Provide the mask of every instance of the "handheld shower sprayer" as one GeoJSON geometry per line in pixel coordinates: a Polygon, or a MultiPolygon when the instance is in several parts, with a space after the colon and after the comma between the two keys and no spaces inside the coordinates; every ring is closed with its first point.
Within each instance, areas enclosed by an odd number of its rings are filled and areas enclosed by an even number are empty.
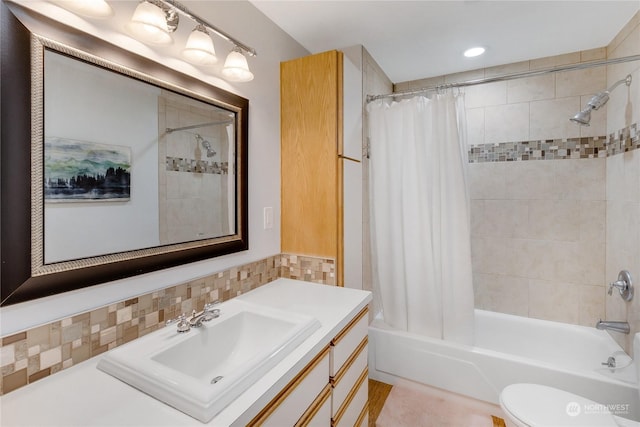
{"type": "Polygon", "coordinates": [[[627,75],[625,79],[620,80],[615,83],[608,89],[602,92],[595,94],[588,102],[584,109],[573,116],[573,117],[569,120],[584,126],[589,126],[591,118],[591,110],[597,110],[606,104],[609,99],[610,93],[618,86],[624,83],[628,86],[630,86],[632,79],[632,75],[627,75]]]}

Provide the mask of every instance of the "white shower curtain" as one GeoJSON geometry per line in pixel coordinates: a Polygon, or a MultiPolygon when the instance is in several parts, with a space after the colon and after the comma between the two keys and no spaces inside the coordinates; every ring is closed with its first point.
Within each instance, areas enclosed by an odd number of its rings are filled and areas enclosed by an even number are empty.
{"type": "Polygon", "coordinates": [[[470,239],[470,214],[466,170],[468,160],[464,113],[464,94],[437,94],[430,99],[420,96],[398,102],[378,100],[368,104],[370,147],[370,190],[371,236],[374,294],[385,318],[385,322],[396,328],[442,339],[471,344],[473,340],[474,299],[472,281],[470,239]]]}

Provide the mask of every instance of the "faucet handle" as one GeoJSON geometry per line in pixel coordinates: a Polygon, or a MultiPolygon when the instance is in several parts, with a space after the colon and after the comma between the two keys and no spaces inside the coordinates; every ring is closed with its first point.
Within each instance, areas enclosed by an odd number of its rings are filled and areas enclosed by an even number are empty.
{"type": "Polygon", "coordinates": [[[221,309],[217,308],[220,304],[220,300],[217,300],[210,303],[205,304],[204,309],[203,311],[208,313],[212,316],[206,319],[207,321],[220,316],[220,310],[221,309]]]}
{"type": "Polygon", "coordinates": [[[187,314],[183,313],[182,314],[177,317],[177,318],[169,320],[165,322],[165,326],[172,325],[170,324],[177,323],[177,331],[181,333],[186,332],[190,330],[190,325],[188,321],[187,320],[186,315],[187,314]]]}
{"type": "Polygon", "coordinates": [[[618,276],[618,280],[609,284],[608,295],[612,295],[614,288],[617,288],[622,298],[626,301],[631,301],[633,297],[634,291],[631,276],[629,272],[625,270],[620,271],[618,276]]]}

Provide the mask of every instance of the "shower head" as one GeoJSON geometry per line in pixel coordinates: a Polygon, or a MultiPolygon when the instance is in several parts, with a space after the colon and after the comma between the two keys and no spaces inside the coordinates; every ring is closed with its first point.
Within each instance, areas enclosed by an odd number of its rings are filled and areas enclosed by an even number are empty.
{"type": "Polygon", "coordinates": [[[202,146],[207,152],[207,157],[211,157],[215,156],[216,152],[217,151],[213,150],[210,142],[204,139],[198,134],[196,134],[196,139],[202,146]]]}
{"type": "Polygon", "coordinates": [[[603,106],[608,102],[610,93],[620,84],[624,83],[629,87],[632,79],[631,75],[627,75],[627,77],[613,84],[609,89],[594,95],[588,102],[585,108],[573,116],[573,117],[569,120],[584,126],[589,126],[591,118],[591,111],[600,109],[603,106]]]}
{"type": "Polygon", "coordinates": [[[581,125],[585,126],[589,126],[589,125],[591,118],[591,113],[592,107],[588,107],[574,115],[570,120],[581,125]]]}

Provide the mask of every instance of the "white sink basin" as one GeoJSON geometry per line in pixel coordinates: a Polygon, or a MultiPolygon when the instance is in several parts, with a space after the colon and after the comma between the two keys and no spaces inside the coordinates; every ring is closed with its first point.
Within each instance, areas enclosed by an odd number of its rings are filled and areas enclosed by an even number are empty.
{"type": "Polygon", "coordinates": [[[316,330],[320,327],[320,323],[312,317],[259,306],[234,299],[220,305],[221,316],[185,333],[178,333],[174,324],[110,351],[98,362],[98,368],[203,422],[207,422],[286,356],[316,330]]]}

